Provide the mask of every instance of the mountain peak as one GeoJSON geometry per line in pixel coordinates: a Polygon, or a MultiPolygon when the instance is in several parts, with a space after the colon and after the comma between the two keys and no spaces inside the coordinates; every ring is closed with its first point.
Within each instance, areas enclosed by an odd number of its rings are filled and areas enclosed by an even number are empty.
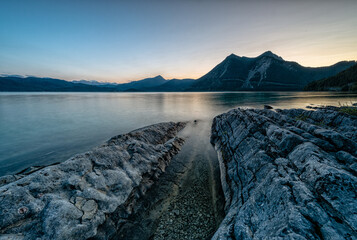
{"type": "Polygon", "coordinates": [[[268,57],[280,60],[282,60],[284,59],[270,51],[267,51],[265,52],[259,56],[257,57],[268,57]]]}
{"type": "Polygon", "coordinates": [[[232,55],[231,53],[228,57],[227,55],[227,59],[233,58],[237,58],[238,56],[232,53],[232,55]]]}
{"type": "Polygon", "coordinates": [[[158,79],[163,80],[161,79],[166,80],[160,75],[155,76],[153,79],[158,79]]]}
{"type": "MultiPolygon", "coordinates": [[[[264,57],[273,58],[279,60],[284,60],[284,59],[270,51],[267,51],[263,53],[256,58],[259,58],[264,57]]],[[[241,58],[241,57],[236,55],[232,53],[231,55],[230,53],[230,55],[225,58],[227,59],[232,59],[241,58]]]]}

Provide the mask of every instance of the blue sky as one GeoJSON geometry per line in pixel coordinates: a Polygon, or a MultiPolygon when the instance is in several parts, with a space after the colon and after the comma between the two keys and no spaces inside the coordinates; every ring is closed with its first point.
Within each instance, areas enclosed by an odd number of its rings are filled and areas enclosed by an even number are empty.
{"type": "Polygon", "coordinates": [[[81,79],[117,82],[126,82],[160,74],[167,78],[197,78],[205,74],[228,55],[232,53],[243,56],[256,56],[269,49],[287,60],[296,61],[305,66],[320,66],[329,65],[342,60],[357,60],[357,1],[301,0],[250,1],[246,0],[238,1],[229,0],[217,1],[189,0],[115,1],[105,0],[101,1],[85,0],[60,1],[18,0],[0,1],[0,73],[42,76],[66,79],[81,79]]]}

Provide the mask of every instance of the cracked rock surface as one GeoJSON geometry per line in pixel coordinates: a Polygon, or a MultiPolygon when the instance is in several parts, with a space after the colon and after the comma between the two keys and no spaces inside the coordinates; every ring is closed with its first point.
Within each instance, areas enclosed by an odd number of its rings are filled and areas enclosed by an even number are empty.
{"type": "Polygon", "coordinates": [[[120,227],[133,212],[135,204],[147,191],[165,170],[171,159],[180,149],[184,139],[177,137],[178,132],[185,127],[185,123],[168,122],[153,125],[114,137],[103,145],[83,154],[77,155],[64,162],[50,166],[33,168],[16,175],[9,175],[0,178],[0,239],[110,239],[120,227]]]}
{"type": "Polygon", "coordinates": [[[357,118],[340,112],[335,108],[319,108],[314,110],[292,109],[287,110],[251,109],[242,109],[238,108],[218,116],[213,120],[211,140],[218,154],[221,168],[221,179],[226,201],[226,216],[212,239],[357,239],[357,138],[357,118]]]}

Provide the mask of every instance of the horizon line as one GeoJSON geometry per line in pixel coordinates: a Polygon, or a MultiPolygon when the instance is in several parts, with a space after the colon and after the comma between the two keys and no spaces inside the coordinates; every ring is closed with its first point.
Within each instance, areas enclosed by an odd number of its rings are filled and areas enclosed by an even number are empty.
{"type": "Polygon", "coordinates": [[[233,55],[234,56],[242,58],[247,58],[252,59],[257,58],[265,54],[271,54],[276,56],[282,60],[287,62],[296,63],[303,67],[310,68],[322,68],[332,66],[337,64],[341,62],[353,62],[357,63],[357,60],[341,60],[334,63],[330,65],[314,66],[307,66],[303,65],[296,61],[287,60],[281,56],[269,50],[268,50],[254,57],[246,56],[241,56],[234,53],[232,53],[227,56],[204,74],[197,78],[188,77],[180,78],[175,77],[171,78],[166,78],[161,74],[155,75],[157,74],[152,74],[156,76],[149,76],[137,79],[131,80],[126,80],[122,82],[114,81],[110,81],[90,79],[81,79],[62,77],[53,77],[49,75],[47,76],[28,74],[23,75],[14,73],[0,73],[0,77],[11,77],[28,78],[32,77],[37,78],[44,78],[62,80],[70,82],[79,81],[84,81],[113,84],[123,84],[142,80],[151,78],[155,78],[160,76],[166,80],[171,80],[176,79],[181,80],[188,79],[197,80],[205,75],[209,72],[215,67],[224,61],[224,60],[233,55]]]}

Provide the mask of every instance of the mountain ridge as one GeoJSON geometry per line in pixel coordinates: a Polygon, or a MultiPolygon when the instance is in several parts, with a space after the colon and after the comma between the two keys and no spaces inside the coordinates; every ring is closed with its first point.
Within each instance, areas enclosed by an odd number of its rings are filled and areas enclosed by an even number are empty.
{"type": "Polygon", "coordinates": [[[107,92],[111,90],[103,87],[94,86],[86,84],[79,83],[75,83],[59,79],[49,78],[27,77],[15,77],[0,77],[0,91],[15,92],[21,91],[32,92],[69,92],[73,91],[78,92],[107,92]]]}
{"type": "Polygon", "coordinates": [[[331,76],[351,66],[357,62],[353,61],[342,61],[330,66],[322,67],[304,67],[297,62],[287,61],[270,51],[267,51],[256,57],[243,57],[232,54],[228,56],[211,70],[200,78],[191,86],[190,91],[213,91],[266,90],[285,90],[289,91],[296,90],[302,90],[305,85],[312,81],[331,76]]]}
{"type": "Polygon", "coordinates": [[[357,63],[354,61],[341,61],[330,66],[316,67],[305,67],[294,61],[286,61],[281,57],[270,51],[267,51],[255,57],[251,57],[239,56],[232,53],[210,71],[198,79],[172,79],[168,80],[159,75],[152,77],[126,83],[118,83],[100,82],[93,80],[83,80],[67,81],[59,79],[28,77],[24,78],[17,75],[8,76],[0,75],[0,91],[70,91],[79,92],[86,91],[90,92],[94,91],[101,92],[161,92],[166,91],[170,92],[177,91],[276,91],[297,91],[302,90],[311,82],[333,76],[357,63]]]}
{"type": "Polygon", "coordinates": [[[309,83],[307,86],[305,86],[304,90],[309,91],[350,91],[357,92],[357,63],[349,68],[341,72],[336,75],[309,83]]]}
{"type": "Polygon", "coordinates": [[[192,79],[174,79],[166,80],[161,75],[151,78],[147,78],[140,80],[121,84],[115,83],[111,83],[83,80],[68,81],[60,79],[50,78],[30,77],[16,76],[10,75],[12,76],[0,76],[0,92],[18,92],[22,91],[29,92],[136,92],[159,91],[177,91],[177,89],[183,91],[190,86],[192,79]]]}

